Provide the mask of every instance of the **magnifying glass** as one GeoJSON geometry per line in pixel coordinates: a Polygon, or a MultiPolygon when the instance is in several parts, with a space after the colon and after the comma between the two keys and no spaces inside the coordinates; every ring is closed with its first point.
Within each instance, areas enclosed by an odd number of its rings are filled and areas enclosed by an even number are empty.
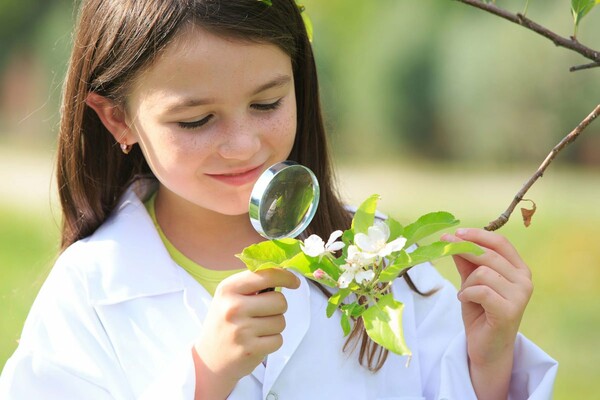
{"type": "Polygon", "coordinates": [[[263,172],[255,184],[250,196],[249,207],[249,214],[252,225],[259,234],[268,239],[294,238],[303,232],[312,220],[317,210],[320,194],[319,185],[316,177],[310,169],[295,162],[287,160],[273,165],[263,172]]]}

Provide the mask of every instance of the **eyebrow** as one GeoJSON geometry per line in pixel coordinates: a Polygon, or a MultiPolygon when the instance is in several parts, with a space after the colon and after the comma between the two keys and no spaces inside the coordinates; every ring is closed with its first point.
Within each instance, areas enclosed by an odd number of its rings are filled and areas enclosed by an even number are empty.
{"type": "Polygon", "coordinates": [[[288,84],[291,80],[291,76],[287,75],[278,75],[276,78],[258,87],[252,94],[252,95],[256,95],[267,90],[272,88],[284,86],[288,84]]]}
{"type": "MultiPolygon", "coordinates": [[[[188,108],[214,103],[216,99],[210,98],[190,98],[192,97],[184,99],[166,107],[165,111],[169,113],[176,112],[188,108]]],[[[290,75],[278,75],[277,77],[257,87],[250,95],[254,96],[270,89],[284,86],[290,83],[292,79],[290,75]]]]}

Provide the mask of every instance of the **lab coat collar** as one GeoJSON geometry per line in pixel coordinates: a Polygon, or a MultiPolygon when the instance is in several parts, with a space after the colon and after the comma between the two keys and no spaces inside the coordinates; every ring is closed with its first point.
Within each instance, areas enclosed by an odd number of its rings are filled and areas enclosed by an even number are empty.
{"type": "MultiPolygon", "coordinates": [[[[95,267],[86,275],[90,302],[95,305],[109,305],[137,298],[164,294],[182,291],[188,304],[197,314],[200,324],[212,297],[199,285],[190,285],[190,281],[183,276],[187,273],[173,261],[165,248],[143,203],[146,198],[155,190],[156,181],[147,179],[141,179],[134,182],[122,197],[112,216],[91,236],[77,245],[91,244],[95,267]]],[[[288,304],[288,309],[285,314],[286,327],[282,333],[283,339],[282,347],[268,356],[266,368],[262,363],[251,374],[263,384],[264,399],[288,361],[298,347],[309,328],[311,316],[309,282],[303,277],[299,275],[301,286],[295,290],[282,289],[288,304]]],[[[85,246],[84,251],[90,251],[90,246],[85,246]]]]}
{"type": "Polygon", "coordinates": [[[138,179],[128,189],[120,200],[112,215],[93,235],[77,244],[88,255],[92,252],[93,266],[86,275],[90,303],[96,305],[114,304],[136,298],[182,291],[184,287],[180,269],[171,258],[163,244],[143,203],[144,199],[156,188],[156,181],[151,179],[138,179]]]}

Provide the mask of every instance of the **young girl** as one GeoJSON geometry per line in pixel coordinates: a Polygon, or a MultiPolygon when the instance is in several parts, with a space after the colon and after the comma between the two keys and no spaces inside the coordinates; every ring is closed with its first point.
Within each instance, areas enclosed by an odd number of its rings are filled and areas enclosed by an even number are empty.
{"type": "Polygon", "coordinates": [[[0,397],[10,399],[310,399],[550,399],[557,363],[516,332],[532,289],[529,269],[508,241],[493,233],[467,228],[445,236],[445,241],[466,240],[475,242],[487,250],[480,256],[465,255],[454,258],[463,281],[457,302],[455,289],[428,264],[419,265],[393,284],[394,295],[405,304],[404,329],[413,360],[383,351],[368,339],[359,323],[349,339],[342,336],[338,315],[326,318],[327,291],[286,270],[247,271],[234,254],[263,239],[254,231],[247,216],[249,194],[259,174],[275,162],[291,159],[314,170],[323,188],[318,213],[304,236],[314,233],[326,238],[332,230],[348,228],[351,218],[334,191],[319,101],[316,71],[310,45],[299,8],[293,0],[215,0],[83,0],[64,95],[58,157],[58,184],[63,212],[62,253],[41,290],[27,320],[18,349],[5,366],[0,383],[0,397]],[[278,286],[282,291],[263,291],[278,286]]]}

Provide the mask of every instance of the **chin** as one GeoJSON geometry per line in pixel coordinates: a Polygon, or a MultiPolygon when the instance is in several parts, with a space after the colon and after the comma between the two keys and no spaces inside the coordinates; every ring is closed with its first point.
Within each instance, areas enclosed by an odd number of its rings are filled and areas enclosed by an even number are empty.
{"type": "Polygon", "coordinates": [[[247,199],[246,201],[240,202],[228,203],[224,203],[216,204],[213,210],[221,214],[229,216],[238,216],[248,214],[249,210],[249,204],[247,199]]]}
{"type": "Polygon", "coordinates": [[[224,210],[221,214],[229,216],[236,216],[247,215],[248,213],[248,211],[247,206],[246,208],[242,210],[238,209],[234,209],[230,210],[231,209],[224,210]]]}

